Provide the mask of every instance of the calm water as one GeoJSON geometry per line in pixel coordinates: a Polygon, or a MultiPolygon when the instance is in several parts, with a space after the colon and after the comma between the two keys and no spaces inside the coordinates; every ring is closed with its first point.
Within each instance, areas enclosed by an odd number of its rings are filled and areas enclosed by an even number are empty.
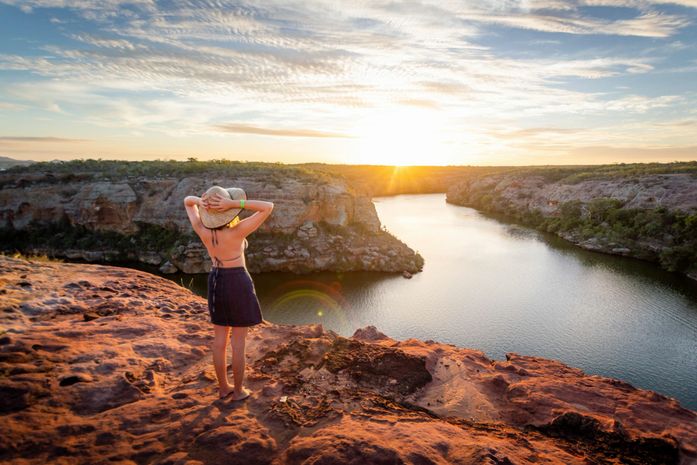
{"type": "MultiPolygon", "coordinates": [[[[491,358],[504,359],[506,351],[557,359],[590,373],[621,378],[638,387],[647,388],[677,398],[684,406],[697,410],[697,284],[685,277],[661,271],[657,266],[635,260],[583,251],[553,236],[495,220],[469,208],[446,204],[445,193],[374,198],[374,202],[382,223],[393,234],[419,252],[425,259],[424,271],[407,280],[398,274],[358,272],[301,274],[267,273],[253,275],[265,319],[278,323],[318,323],[348,337],[358,328],[371,324],[395,339],[415,338],[435,340],[484,351],[491,358]]],[[[205,275],[174,278],[205,296],[205,275]]]]}

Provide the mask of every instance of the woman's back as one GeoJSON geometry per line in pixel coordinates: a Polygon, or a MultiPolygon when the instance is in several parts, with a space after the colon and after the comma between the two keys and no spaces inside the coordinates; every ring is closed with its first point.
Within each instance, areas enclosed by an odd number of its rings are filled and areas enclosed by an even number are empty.
{"type": "MultiPolygon", "coordinates": [[[[215,194],[208,198],[188,196],[183,201],[193,228],[206,247],[214,266],[208,276],[208,305],[211,322],[214,326],[213,355],[214,366],[219,385],[219,395],[221,399],[230,394],[233,400],[239,400],[248,397],[252,392],[243,386],[245,366],[245,340],[248,327],[263,323],[263,317],[251,277],[246,268],[244,253],[246,246],[246,237],[256,230],[270,215],[275,205],[271,202],[252,200],[235,200],[215,194]],[[254,214],[238,222],[231,227],[224,227],[220,229],[209,229],[202,222],[198,207],[218,212],[233,209],[242,209],[255,210],[254,214]],[[230,385],[227,376],[226,351],[227,339],[232,332],[232,363],[234,378],[234,387],[230,385]]],[[[221,223],[214,221],[211,225],[221,223]]]]}
{"type": "Polygon", "coordinates": [[[210,229],[200,237],[207,250],[213,265],[217,267],[224,268],[242,266],[246,266],[244,254],[247,244],[246,237],[236,230],[237,226],[232,227],[224,227],[220,229],[210,229]]]}
{"type": "MultiPolygon", "coordinates": [[[[244,255],[244,251],[247,245],[246,237],[259,228],[270,215],[275,205],[271,202],[256,200],[250,200],[245,203],[245,209],[256,211],[252,215],[238,222],[234,226],[214,229],[205,228],[198,217],[188,210],[194,229],[206,247],[214,267],[227,268],[242,266],[246,267],[246,261],[244,255]]],[[[235,203],[239,204],[239,201],[233,201],[229,199],[223,199],[216,195],[208,202],[213,208],[223,209],[236,207],[235,203]]]]}

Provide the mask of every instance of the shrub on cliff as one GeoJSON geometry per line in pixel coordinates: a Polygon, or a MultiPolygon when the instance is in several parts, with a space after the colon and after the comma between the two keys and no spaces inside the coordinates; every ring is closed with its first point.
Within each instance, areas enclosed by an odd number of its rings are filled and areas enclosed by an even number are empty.
{"type": "Polygon", "coordinates": [[[81,225],[72,225],[66,217],[59,222],[51,223],[32,222],[20,231],[13,228],[0,228],[0,242],[2,249],[23,252],[29,249],[39,247],[59,250],[74,249],[93,251],[114,250],[122,253],[122,258],[126,260],[128,254],[140,251],[169,252],[180,244],[186,244],[193,240],[193,236],[185,234],[152,224],[139,223],[140,230],[136,234],[126,235],[111,231],[99,231],[91,230],[81,225]]]}
{"type": "Polygon", "coordinates": [[[547,183],[558,182],[565,184],[573,184],[592,179],[610,179],[631,177],[660,174],[667,174],[686,173],[697,177],[697,162],[692,160],[687,162],[657,163],[622,163],[599,165],[555,166],[541,166],[523,167],[514,169],[508,172],[510,173],[528,176],[533,175],[542,177],[547,183]]]}
{"type": "Polygon", "coordinates": [[[307,168],[288,165],[282,163],[250,162],[236,160],[218,159],[206,161],[200,161],[195,158],[190,158],[186,161],[164,160],[131,161],[115,160],[105,160],[101,159],[82,159],[63,161],[37,162],[27,166],[14,166],[4,172],[15,175],[25,173],[57,173],[74,175],[87,174],[99,179],[120,180],[131,177],[182,177],[213,173],[225,176],[246,176],[261,177],[268,182],[278,184],[289,176],[322,184],[330,182],[332,174],[315,171],[307,168]]]}
{"type": "Polygon", "coordinates": [[[632,249],[632,254],[638,258],[658,260],[662,267],[670,271],[688,271],[697,268],[697,215],[680,211],[674,211],[661,207],[651,209],[625,208],[620,200],[609,198],[598,198],[587,203],[577,200],[560,203],[556,216],[544,216],[537,210],[517,210],[513,208],[492,208],[491,205],[501,206],[505,204],[494,200],[489,204],[489,210],[505,214],[527,225],[553,233],[568,233],[582,240],[597,239],[600,244],[604,244],[608,247],[627,247],[632,249]],[[654,249],[663,246],[658,252],[654,249]]]}

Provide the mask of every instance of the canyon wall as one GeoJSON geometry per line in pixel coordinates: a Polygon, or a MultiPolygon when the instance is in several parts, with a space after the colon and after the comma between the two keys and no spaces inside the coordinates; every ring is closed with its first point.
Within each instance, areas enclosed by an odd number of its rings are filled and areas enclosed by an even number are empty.
{"type": "MultiPolygon", "coordinates": [[[[74,171],[56,164],[37,164],[0,173],[0,227],[4,248],[98,262],[134,260],[162,267],[163,272],[203,273],[209,269],[210,263],[203,245],[193,232],[182,201],[188,195],[201,195],[210,185],[235,186],[244,189],[249,199],[259,199],[274,202],[275,208],[270,218],[250,237],[246,258],[249,271],[282,271],[305,272],[327,270],[419,271],[424,260],[406,245],[382,229],[373,204],[369,197],[358,195],[340,178],[307,171],[269,166],[251,170],[242,164],[215,171],[202,164],[198,171],[180,173],[175,161],[169,172],[121,173],[119,168],[130,168],[126,162],[115,162],[99,169],[74,163],[74,171]]],[[[242,219],[254,212],[247,210],[242,213],[242,219]]]]}
{"type": "Polygon", "coordinates": [[[659,263],[668,270],[682,272],[697,279],[697,176],[690,172],[675,172],[644,174],[593,175],[579,170],[569,172],[549,171],[542,169],[521,169],[492,175],[474,176],[453,185],[447,190],[446,199],[449,203],[472,207],[484,212],[500,214],[538,229],[554,233],[588,250],[634,257],[659,263]]]}

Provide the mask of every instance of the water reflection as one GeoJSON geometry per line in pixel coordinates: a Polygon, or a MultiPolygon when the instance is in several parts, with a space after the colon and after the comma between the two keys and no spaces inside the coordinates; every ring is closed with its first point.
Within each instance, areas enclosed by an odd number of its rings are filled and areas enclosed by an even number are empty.
{"type": "MultiPolygon", "coordinates": [[[[510,224],[468,208],[447,204],[443,193],[374,198],[374,202],[382,223],[388,230],[425,257],[424,271],[407,280],[397,273],[362,272],[342,273],[325,272],[302,275],[283,273],[253,274],[264,317],[272,322],[292,324],[318,323],[348,337],[358,328],[371,323],[393,338],[431,339],[484,351],[491,358],[504,359],[506,351],[557,359],[591,373],[621,378],[632,384],[678,398],[683,405],[697,410],[697,299],[697,283],[681,275],[663,271],[653,264],[627,258],[584,251],[553,235],[510,224]]],[[[205,296],[206,276],[195,276],[192,285],[195,291],[205,296]]],[[[188,282],[192,277],[174,276],[175,281],[188,282]]]]}
{"type": "MultiPolygon", "coordinates": [[[[275,323],[286,324],[300,324],[321,323],[325,327],[345,336],[350,336],[357,328],[373,324],[366,315],[365,306],[372,305],[380,299],[373,289],[386,282],[404,280],[398,273],[365,272],[319,272],[300,275],[278,272],[252,274],[264,318],[275,323]]],[[[203,296],[207,294],[207,275],[167,275],[167,277],[203,296]]]]}

